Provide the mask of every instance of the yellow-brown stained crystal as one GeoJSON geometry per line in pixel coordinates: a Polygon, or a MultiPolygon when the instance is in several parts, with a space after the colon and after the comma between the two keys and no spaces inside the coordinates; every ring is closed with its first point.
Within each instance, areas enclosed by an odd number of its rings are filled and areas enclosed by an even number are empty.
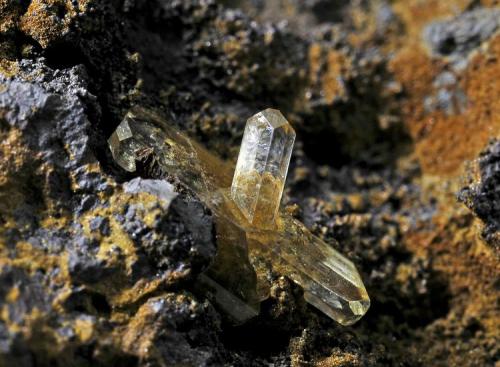
{"type": "Polygon", "coordinates": [[[266,109],[248,119],[245,129],[231,188],[231,196],[249,222],[256,226],[263,227],[269,227],[273,226],[279,207],[283,191],[295,137],[295,132],[279,110],[271,109],[266,109]]]}
{"type": "MultiPolygon", "coordinates": [[[[354,323],[365,314],[369,307],[370,301],[361,278],[354,264],[317,237],[313,235],[299,222],[283,211],[277,211],[279,219],[274,228],[266,228],[254,225],[235,202],[230,188],[232,168],[154,113],[140,108],[130,111],[109,141],[111,150],[117,163],[129,171],[135,169],[135,161],[139,159],[145,150],[153,153],[155,162],[166,175],[173,176],[189,188],[212,210],[216,223],[218,253],[212,266],[198,280],[212,290],[219,305],[237,322],[242,322],[258,314],[260,302],[269,296],[271,274],[280,274],[288,277],[303,288],[305,300],[339,323],[346,325],[354,323]]],[[[283,186],[277,191],[281,197],[283,186]]]]}
{"type": "Polygon", "coordinates": [[[133,138],[133,133],[126,118],[117,128],[108,140],[108,143],[114,159],[121,167],[130,172],[134,172],[136,169],[135,156],[135,152],[138,147],[134,147],[137,143],[136,139],[133,138]]]}

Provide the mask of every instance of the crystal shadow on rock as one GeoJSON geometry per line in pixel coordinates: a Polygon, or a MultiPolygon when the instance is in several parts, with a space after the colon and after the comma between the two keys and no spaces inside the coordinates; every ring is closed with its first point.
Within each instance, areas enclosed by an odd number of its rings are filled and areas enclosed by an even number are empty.
{"type": "Polygon", "coordinates": [[[339,323],[349,325],[360,319],[368,310],[370,301],[360,276],[354,264],[317,237],[311,234],[304,225],[283,211],[277,215],[275,229],[266,229],[253,225],[232,198],[230,189],[233,173],[231,167],[154,113],[136,106],[128,114],[108,141],[115,161],[128,172],[135,172],[135,162],[141,159],[141,152],[147,151],[151,153],[162,177],[179,183],[197,195],[213,213],[216,220],[218,253],[214,262],[200,279],[207,287],[212,289],[217,304],[239,324],[258,314],[260,302],[268,297],[273,273],[287,276],[304,289],[305,300],[339,323]]]}

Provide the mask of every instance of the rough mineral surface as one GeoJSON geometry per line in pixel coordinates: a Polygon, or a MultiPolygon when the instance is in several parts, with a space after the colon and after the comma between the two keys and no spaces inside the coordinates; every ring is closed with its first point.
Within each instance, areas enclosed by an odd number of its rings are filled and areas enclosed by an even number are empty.
{"type": "Polygon", "coordinates": [[[232,0],[114,0],[0,0],[0,366],[289,366],[495,366],[499,358],[499,281],[497,168],[500,106],[500,41],[497,0],[435,0],[381,1],[288,0],[278,1],[232,0]],[[355,263],[373,301],[369,312],[353,327],[341,327],[305,303],[302,289],[287,277],[269,273],[271,297],[262,304],[259,317],[238,327],[230,326],[209,293],[200,292],[195,279],[213,262],[218,252],[214,216],[199,197],[170,180],[168,185],[147,175],[151,161],[132,175],[115,164],[106,142],[133,104],[152,108],[202,145],[235,166],[246,118],[269,106],[281,110],[296,130],[297,138],[283,198],[288,213],[305,224],[309,230],[355,263]]]}

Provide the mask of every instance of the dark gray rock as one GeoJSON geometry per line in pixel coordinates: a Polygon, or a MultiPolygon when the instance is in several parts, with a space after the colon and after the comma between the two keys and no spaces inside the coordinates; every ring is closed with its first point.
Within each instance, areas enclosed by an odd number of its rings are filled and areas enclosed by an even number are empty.
{"type": "Polygon", "coordinates": [[[498,251],[500,251],[500,174],[500,140],[493,140],[481,154],[478,161],[478,165],[480,176],[479,182],[473,182],[468,186],[463,188],[458,195],[458,199],[464,203],[467,207],[473,211],[475,215],[483,221],[484,227],[482,234],[485,240],[493,246],[498,251]]]}
{"type": "Polygon", "coordinates": [[[90,221],[90,230],[93,231],[98,232],[102,235],[105,236],[109,236],[110,234],[110,228],[109,219],[104,217],[98,216],[97,216],[90,221]]]}
{"type": "Polygon", "coordinates": [[[467,109],[468,101],[467,97],[464,91],[458,87],[456,88],[441,88],[437,90],[434,94],[425,98],[423,103],[426,111],[431,112],[439,110],[439,111],[443,111],[449,116],[463,113],[467,109]]]}
{"type": "Polygon", "coordinates": [[[0,361],[4,361],[6,366],[30,367],[35,366],[35,359],[27,347],[22,340],[22,336],[18,333],[14,333],[8,330],[8,329],[4,322],[0,322],[0,356],[4,356],[0,361]]]}
{"type": "MultiPolygon", "coordinates": [[[[18,227],[2,232],[12,259],[19,255],[16,248],[19,241],[31,246],[33,271],[8,265],[0,267],[0,307],[8,312],[10,321],[22,325],[35,309],[44,316],[37,327],[50,329],[58,334],[58,339],[69,345],[77,344],[78,337],[75,325],[79,323],[96,324],[101,331],[106,329],[107,317],[111,311],[106,289],[99,288],[102,282],[122,280],[115,287],[132,287],[137,280],[145,283],[158,277],[178,271],[194,275],[207,266],[216,251],[212,218],[199,201],[185,194],[179,195],[167,181],[137,179],[123,185],[126,194],[145,192],[153,196],[160,214],[151,227],[147,226],[143,217],[149,213],[144,211],[140,200],[133,201],[123,209],[123,216],[117,215],[117,220],[135,241],[135,248],[126,253],[120,246],[112,243],[104,255],[101,250],[102,239],[113,235],[111,219],[102,215],[93,215],[92,210],[109,209],[112,204],[110,199],[120,185],[102,171],[94,153],[97,149],[91,137],[95,128],[89,120],[88,111],[100,111],[95,98],[87,89],[87,75],[84,67],[78,66],[57,70],[49,68],[44,59],[21,61],[19,74],[9,78],[0,75],[0,110],[2,114],[2,132],[17,130],[33,157],[22,173],[23,182],[29,189],[13,210],[13,215],[18,227]],[[42,224],[46,218],[56,221],[61,217],[67,222],[62,226],[42,224]],[[13,300],[8,297],[14,287],[19,295],[13,300]],[[54,306],[56,298],[66,312],[54,306]],[[41,173],[40,166],[46,167],[48,174],[41,173]],[[132,253],[134,261],[127,262],[132,253]]],[[[0,322],[0,364],[31,366],[33,361],[29,356],[36,353],[36,365],[55,365],[50,357],[39,351],[25,335],[14,333],[0,322]]],[[[68,355],[76,356],[85,366],[97,344],[92,339],[91,344],[68,348],[68,355]]],[[[119,364],[122,352],[107,351],[104,356],[119,364]]],[[[173,351],[171,345],[181,338],[175,335],[166,344],[165,351],[173,351]]],[[[121,207],[110,209],[118,213],[121,207]]],[[[136,357],[124,357],[127,362],[136,357]]],[[[101,117],[97,112],[92,118],[101,117]]],[[[121,290],[109,289],[111,293],[121,290]]]]}
{"type": "Polygon", "coordinates": [[[143,366],[154,365],[155,360],[150,357],[163,361],[168,365],[182,365],[205,366],[217,365],[216,360],[218,352],[211,346],[219,342],[217,333],[220,327],[218,317],[211,306],[206,303],[199,303],[188,294],[184,294],[180,297],[170,293],[159,297],[151,298],[141,306],[135,317],[139,320],[143,320],[145,328],[155,331],[147,335],[141,335],[142,330],[130,330],[128,335],[142,340],[146,339],[155,346],[156,352],[153,356],[138,350],[140,343],[132,343],[128,346],[137,354],[146,354],[140,358],[143,366]],[[197,344],[196,348],[192,348],[192,344],[197,344]]]}
{"type": "Polygon", "coordinates": [[[443,57],[447,56],[456,61],[460,61],[467,57],[468,54],[493,35],[500,26],[500,9],[492,9],[480,8],[465,12],[453,19],[435,22],[428,25],[423,32],[423,38],[429,46],[433,55],[443,57]]]}
{"type": "Polygon", "coordinates": [[[164,214],[157,217],[151,227],[146,226],[137,214],[140,210],[135,206],[131,205],[126,208],[122,220],[122,226],[135,240],[137,245],[145,251],[150,261],[162,270],[178,271],[193,270],[197,272],[206,267],[215,254],[215,235],[213,218],[207,208],[196,198],[189,194],[176,192],[173,185],[164,180],[137,178],[124,184],[125,191],[131,193],[145,192],[158,197],[158,203],[164,214]]]}
{"type": "Polygon", "coordinates": [[[44,276],[38,272],[32,275],[27,274],[25,270],[21,268],[10,266],[4,266],[0,268],[0,284],[2,284],[0,292],[0,304],[6,304],[9,319],[19,324],[22,324],[26,315],[37,309],[42,312],[47,311],[50,307],[50,303],[52,297],[44,288],[43,284],[44,276]],[[13,302],[7,302],[8,292],[14,288],[17,288],[18,296],[13,302]]]}
{"type": "Polygon", "coordinates": [[[12,79],[8,79],[0,75],[0,83],[4,86],[0,91],[0,109],[6,109],[5,119],[8,124],[26,132],[25,137],[31,148],[42,153],[43,160],[56,166],[72,170],[83,164],[95,161],[89,147],[89,136],[90,124],[85,112],[85,105],[81,98],[93,98],[86,88],[85,71],[79,66],[61,71],[55,71],[43,66],[43,59],[33,63],[26,61],[21,64],[22,70],[20,74],[12,79]]]}
{"type": "Polygon", "coordinates": [[[89,284],[95,283],[101,280],[111,272],[106,267],[106,262],[90,254],[82,251],[71,251],[68,262],[68,266],[69,274],[74,282],[78,284],[84,283],[89,284]]]}

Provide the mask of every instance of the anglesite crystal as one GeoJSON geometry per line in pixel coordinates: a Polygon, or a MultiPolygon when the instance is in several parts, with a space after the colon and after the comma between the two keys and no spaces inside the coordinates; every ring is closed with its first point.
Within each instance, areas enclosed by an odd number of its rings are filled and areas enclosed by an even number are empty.
{"type": "Polygon", "coordinates": [[[116,162],[125,169],[132,172],[136,169],[136,161],[143,161],[145,152],[154,158],[148,161],[155,167],[151,171],[159,178],[174,178],[198,196],[213,213],[216,223],[218,253],[212,265],[199,279],[199,283],[212,292],[218,305],[238,324],[258,314],[261,301],[269,297],[271,281],[275,275],[285,275],[303,288],[305,300],[339,323],[349,325],[360,319],[369,308],[370,301],[361,278],[354,264],[320,239],[309,232],[305,226],[285,212],[278,209],[295,134],[282,115],[276,110],[266,110],[249,119],[233,181],[231,167],[153,112],[137,107],[129,112],[109,140],[111,151],[116,162]],[[275,221],[273,226],[262,225],[259,212],[261,208],[272,214],[275,221]],[[264,175],[273,176],[272,189],[265,186],[270,182],[260,177],[264,175]],[[257,183],[253,186],[242,183],[247,180],[257,183]],[[257,149],[252,144],[260,145],[257,149]],[[275,196],[268,195],[267,190],[275,196]]]}
{"type": "Polygon", "coordinates": [[[295,132],[279,110],[267,109],[248,119],[243,138],[231,188],[231,197],[251,224],[261,227],[273,226],[277,215],[283,191],[295,137],[295,132]]]}

